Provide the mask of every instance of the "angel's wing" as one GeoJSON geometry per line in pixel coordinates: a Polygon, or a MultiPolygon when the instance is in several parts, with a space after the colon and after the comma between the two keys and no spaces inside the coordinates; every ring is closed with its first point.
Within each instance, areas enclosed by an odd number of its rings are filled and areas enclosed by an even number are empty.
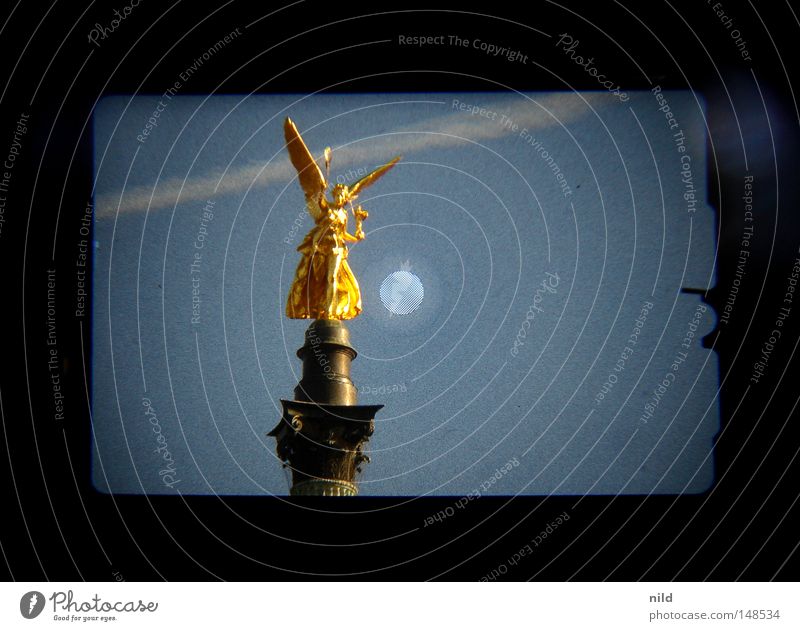
{"type": "Polygon", "coordinates": [[[304,191],[307,202],[311,210],[311,204],[318,205],[319,197],[327,188],[327,184],[322,172],[304,142],[292,120],[287,117],[284,124],[285,139],[291,162],[298,172],[301,186],[304,191]]]}
{"type": "Polygon", "coordinates": [[[376,181],[397,163],[401,158],[401,156],[397,156],[388,163],[382,166],[360,179],[351,187],[349,187],[350,198],[353,199],[359,194],[359,192],[376,181]]]}

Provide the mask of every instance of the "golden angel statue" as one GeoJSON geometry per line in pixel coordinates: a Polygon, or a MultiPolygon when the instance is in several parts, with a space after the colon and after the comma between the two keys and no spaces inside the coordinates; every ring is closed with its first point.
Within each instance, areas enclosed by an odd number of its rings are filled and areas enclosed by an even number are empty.
{"type": "Polygon", "coordinates": [[[397,163],[399,156],[359,180],[351,187],[337,183],[331,190],[332,200],[327,199],[325,193],[329,185],[326,179],[330,165],[331,151],[329,147],[324,152],[326,171],[325,177],[309,151],[292,120],[287,118],[284,124],[285,138],[291,161],[298,172],[300,184],[304,192],[308,211],[314,221],[314,225],[297,249],[302,255],[287,299],[286,316],[296,319],[353,319],[363,310],[359,286],[347,262],[347,243],[365,239],[362,223],[369,215],[360,205],[353,209],[352,203],[363,189],[373,183],[397,163]],[[352,211],[355,219],[355,235],[347,232],[348,214],[346,206],[352,211]]]}

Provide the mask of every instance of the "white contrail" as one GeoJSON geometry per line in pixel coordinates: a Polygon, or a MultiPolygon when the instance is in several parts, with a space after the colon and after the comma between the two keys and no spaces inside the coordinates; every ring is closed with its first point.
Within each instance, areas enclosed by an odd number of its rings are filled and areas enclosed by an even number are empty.
{"type": "MultiPolygon", "coordinates": [[[[580,95],[564,92],[528,98],[521,96],[510,103],[508,99],[486,103],[479,102],[480,95],[471,95],[476,105],[498,114],[495,120],[453,108],[452,101],[447,101],[448,113],[402,128],[395,129],[389,134],[343,147],[334,153],[334,163],[339,170],[356,165],[378,165],[399,154],[412,160],[414,152],[435,148],[445,148],[464,145],[462,138],[479,142],[518,134],[500,123],[500,115],[505,115],[519,130],[526,128],[530,131],[566,124],[590,112],[590,108],[608,101],[607,96],[594,93],[580,95]]],[[[184,182],[183,178],[169,178],[147,185],[133,186],[124,191],[98,196],[95,202],[97,218],[113,217],[119,208],[119,213],[125,213],[171,207],[178,202],[203,201],[218,195],[243,192],[250,188],[263,188],[270,184],[285,183],[296,176],[287,156],[267,165],[260,163],[229,170],[223,177],[220,171],[189,178],[184,182]]],[[[320,148],[310,147],[316,156],[323,154],[320,148]]]]}

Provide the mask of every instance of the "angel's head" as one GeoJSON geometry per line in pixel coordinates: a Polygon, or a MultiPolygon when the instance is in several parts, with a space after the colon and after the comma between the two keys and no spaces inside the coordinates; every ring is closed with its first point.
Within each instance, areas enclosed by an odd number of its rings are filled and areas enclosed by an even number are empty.
{"type": "Polygon", "coordinates": [[[334,204],[338,207],[343,206],[348,200],[348,187],[343,184],[337,184],[332,188],[332,193],[334,204]]]}

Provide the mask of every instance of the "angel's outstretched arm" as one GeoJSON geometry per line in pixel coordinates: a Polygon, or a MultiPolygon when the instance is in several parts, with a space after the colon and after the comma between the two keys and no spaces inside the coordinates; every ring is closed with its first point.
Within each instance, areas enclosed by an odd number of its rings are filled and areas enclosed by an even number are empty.
{"type": "Polygon", "coordinates": [[[358,231],[355,236],[347,232],[344,232],[343,237],[344,240],[350,242],[356,242],[364,239],[365,235],[363,231],[358,231]]]}

